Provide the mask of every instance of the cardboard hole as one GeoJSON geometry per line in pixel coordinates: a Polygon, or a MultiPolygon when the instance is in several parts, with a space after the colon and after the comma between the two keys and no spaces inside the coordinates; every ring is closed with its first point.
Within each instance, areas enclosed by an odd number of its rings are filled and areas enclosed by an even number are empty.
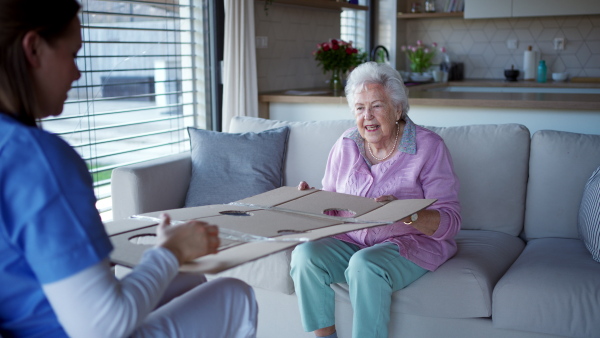
{"type": "Polygon", "coordinates": [[[329,216],[346,217],[354,217],[357,213],[353,211],[348,209],[332,208],[328,208],[330,209],[325,209],[322,213],[329,216]]]}
{"type": "Polygon", "coordinates": [[[155,234],[140,234],[142,235],[137,235],[130,238],[129,239],[130,242],[137,245],[155,245],[157,240],[155,234]]]}
{"type": "Polygon", "coordinates": [[[282,229],[277,231],[278,234],[286,235],[287,234],[293,234],[306,233],[306,231],[304,230],[294,230],[286,229],[282,229]]]}
{"type": "Polygon", "coordinates": [[[234,216],[252,216],[253,214],[248,212],[242,211],[231,210],[225,210],[227,211],[222,211],[219,213],[223,215],[234,216]]]}

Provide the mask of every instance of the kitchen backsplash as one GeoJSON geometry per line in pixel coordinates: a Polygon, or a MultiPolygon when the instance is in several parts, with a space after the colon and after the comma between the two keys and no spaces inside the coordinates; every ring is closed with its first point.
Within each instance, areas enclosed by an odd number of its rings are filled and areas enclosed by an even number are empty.
{"type": "MultiPolygon", "coordinates": [[[[523,54],[529,45],[538,53],[538,59],[546,60],[549,75],[553,72],[568,72],[570,77],[600,77],[600,15],[585,16],[538,17],[532,18],[487,19],[464,20],[456,18],[448,19],[432,19],[408,20],[406,26],[406,37],[409,44],[421,40],[426,43],[436,42],[441,46],[446,46],[452,61],[464,62],[465,78],[476,79],[503,79],[503,71],[514,65],[515,69],[523,70],[523,54]],[[554,50],[554,38],[565,38],[565,50],[554,50]],[[507,40],[518,40],[517,49],[508,49],[507,40]]],[[[398,58],[397,69],[406,69],[405,58],[398,58]]]]}
{"type": "Polygon", "coordinates": [[[272,4],[268,7],[268,13],[264,12],[264,1],[255,1],[255,35],[267,37],[267,48],[257,48],[257,67],[258,91],[261,92],[291,89],[324,87],[326,78],[317,64],[312,53],[316,48],[316,44],[327,41],[332,38],[340,38],[340,11],[288,5],[272,4]]]}

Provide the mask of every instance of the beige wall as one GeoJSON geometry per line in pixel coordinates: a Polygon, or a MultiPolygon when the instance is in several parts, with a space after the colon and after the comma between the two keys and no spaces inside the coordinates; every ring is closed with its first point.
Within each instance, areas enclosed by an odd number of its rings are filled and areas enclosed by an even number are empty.
{"type": "MultiPolygon", "coordinates": [[[[548,67],[548,73],[567,71],[571,76],[592,77],[600,77],[600,15],[570,16],[503,19],[438,19],[406,20],[406,28],[399,24],[399,30],[404,29],[409,44],[421,40],[427,43],[435,42],[448,48],[455,61],[465,62],[465,77],[473,79],[480,78],[503,78],[503,69],[509,69],[513,63],[516,69],[523,70],[523,53],[528,45],[532,45],[534,50],[540,52],[548,67]],[[553,49],[553,41],[555,37],[563,37],[566,41],[565,50],[557,51],[553,49]],[[518,40],[518,49],[508,49],[506,43],[509,38],[518,40]]],[[[405,69],[404,63],[398,63],[398,69],[405,69]]]]}
{"type": "Polygon", "coordinates": [[[327,76],[324,75],[314,59],[312,53],[316,48],[316,44],[340,37],[340,11],[297,6],[274,4],[269,6],[268,15],[264,12],[264,1],[255,1],[255,24],[256,36],[267,36],[269,46],[265,49],[257,49],[257,66],[258,92],[264,92],[291,89],[325,87],[327,76]]]}

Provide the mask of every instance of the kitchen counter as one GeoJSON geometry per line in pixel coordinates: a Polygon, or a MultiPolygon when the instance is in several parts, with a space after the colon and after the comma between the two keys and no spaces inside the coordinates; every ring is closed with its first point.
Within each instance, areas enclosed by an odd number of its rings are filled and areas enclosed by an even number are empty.
{"type": "MultiPolygon", "coordinates": [[[[415,105],[447,107],[521,108],[526,109],[591,110],[600,111],[600,95],[588,94],[527,93],[461,92],[429,91],[428,90],[447,86],[492,87],[534,87],[557,88],[600,88],[600,83],[547,82],[541,83],[526,81],[509,82],[501,80],[466,80],[443,83],[414,84],[406,83],[409,90],[409,102],[411,106],[415,105]]],[[[334,96],[325,88],[293,91],[284,91],[259,94],[259,102],[261,106],[261,116],[268,116],[268,103],[300,103],[323,104],[347,104],[345,97],[334,96]]]]}
{"type": "MultiPolygon", "coordinates": [[[[568,92],[580,88],[590,92],[600,90],[600,83],[557,82],[539,83],[526,81],[510,82],[499,80],[468,80],[446,83],[406,84],[409,89],[410,117],[418,124],[428,126],[450,126],[476,124],[518,123],[524,125],[533,133],[539,130],[548,129],[600,135],[600,94],[587,93],[581,94],[547,93],[559,88],[568,88],[568,92]],[[462,88],[466,90],[487,90],[491,87],[504,87],[498,90],[508,90],[512,92],[485,92],[451,91],[445,90],[461,90],[461,86],[474,88],[462,88]],[[515,93],[514,90],[539,91],[540,86],[546,93],[515,93]]],[[[334,96],[326,89],[317,89],[263,93],[259,95],[260,117],[289,121],[303,121],[353,119],[353,115],[348,105],[345,97],[334,96]]]]}

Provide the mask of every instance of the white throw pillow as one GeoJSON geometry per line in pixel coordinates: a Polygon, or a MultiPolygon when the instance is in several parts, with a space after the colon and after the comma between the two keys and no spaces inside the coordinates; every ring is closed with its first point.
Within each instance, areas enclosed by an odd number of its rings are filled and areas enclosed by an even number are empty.
{"type": "Polygon", "coordinates": [[[598,167],[590,177],[585,186],[579,212],[578,223],[578,228],[579,234],[585,245],[592,255],[592,257],[595,261],[600,262],[600,167],[598,167]]]}

